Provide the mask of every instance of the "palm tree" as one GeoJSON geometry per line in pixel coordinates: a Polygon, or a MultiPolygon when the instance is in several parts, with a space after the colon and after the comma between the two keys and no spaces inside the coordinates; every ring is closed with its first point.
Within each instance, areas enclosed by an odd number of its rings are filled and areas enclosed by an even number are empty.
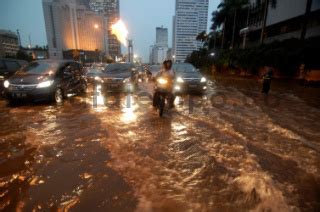
{"type": "Polygon", "coordinates": [[[232,15],[233,17],[232,37],[231,42],[231,48],[233,48],[234,44],[236,28],[237,24],[237,15],[239,11],[243,9],[244,6],[248,4],[249,0],[223,0],[218,6],[218,11],[213,12],[213,17],[212,21],[213,21],[212,29],[214,30],[221,26],[223,23],[223,35],[222,40],[224,41],[225,34],[228,21],[227,19],[232,15]]]}
{"type": "Polygon", "coordinates": [[[313,0],[307,0],[306,7],[306,9],[303,19],[301,33],[300,39],[303,40],[305,39],[307,29],[308,21],[311,11],[311,7],[312,7],[313,0]]]}
{"type": "Polygon", "coordinates": [[[222,37],[221,46],[222,50],[224,46],[225,35],[226,27],[228,12],[229,8],[227,8],[225,4],[221,3],[217,6],[218,10],[213,12],[212,15],[213,16],[212,21],[213,23],[211,29],[214,31],[216,31],[223,26],[222,31],[222,37]]]}

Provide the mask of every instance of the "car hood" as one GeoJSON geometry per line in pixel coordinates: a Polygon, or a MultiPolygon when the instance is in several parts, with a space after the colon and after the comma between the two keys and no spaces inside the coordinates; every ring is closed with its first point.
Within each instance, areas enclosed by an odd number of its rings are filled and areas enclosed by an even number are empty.
{"type": "Polygon", "coordinates": [[[131,77],[131,73],[126,72],[124,73],[105,73],[101,76],[104,78],[111,78],[109,79],[115,78],[119,78],[123,79],[131,77]]]}
{"type": "Polygon", "coordinates": [[[45,75],[37,75],[28,74],[24,75],[14,75],[8,79],[11,84],[25,84],[23,85],[32,84],[37,84],[39,83],[50,79],[51,78],[45,75]]]}
{"type": "Polygon", "coordinates": [[[198,78],[196,79],[200,78],[198,79],[202,78],[202,75],[198,72],[188,72],[190,73],[186,72],[179,72],[181,73],[176,73],[177,76],[183,78],[198,78]]]}

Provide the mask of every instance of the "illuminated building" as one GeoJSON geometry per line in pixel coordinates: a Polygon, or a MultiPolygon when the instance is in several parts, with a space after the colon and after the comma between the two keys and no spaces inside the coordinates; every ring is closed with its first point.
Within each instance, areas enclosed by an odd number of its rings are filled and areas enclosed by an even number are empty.
{"type": "MultiPolygon", "coordinates": [[[[43,0],[43,6],[46,30],[49,52],[49,58],[62,59],[63,57],[63,51],[75,49],[86,51],[102,52],[104,55],[117,56],[120,54],[120,44],[113,35],[111,37],[110,27],[111,22],[119,17],[115,15],[109,18],[109,10],[105,9],[106,13],[101,13],[96,11],[93,3],[100,3],[103,1],[75,0],[43,0]]],[[[118,7],[119,2],[117,0],[117,4],[106,4],[111,7],[118,7]]]]}
{"type": "Polygon", "coordinates": [[[89,5],[91,10],[95,11],[96,13],[100,14],[105,17],[107,28],[106,27],[107,33],[107,43],[109,55],[113,58],[120,56],[121,52],[121,47],[119,42],[116,36],[112,34],[110,26],[114,24],[118,21],[120,17],[119,4],[119,0],[90,0],[89,5]]]}

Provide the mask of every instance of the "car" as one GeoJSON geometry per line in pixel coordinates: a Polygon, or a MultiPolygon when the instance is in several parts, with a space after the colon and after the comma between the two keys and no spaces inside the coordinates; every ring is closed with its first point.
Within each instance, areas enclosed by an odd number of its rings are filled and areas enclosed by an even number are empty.
{"type": "Polygon", "coordinates": [[[0,92],[2,93],[4,89],[3,85],[4,81],[8,79],[11,76],[18,70],[23,66],[27,64],[29,62],[22,60],[12,59],[4,58],[0,58],[0,92]]]}
{"type": "Polygon", "coordinates": [[[93,83],[101,81],[101,77],[103,77],[104,73],[102,70],[100,70],[89,68],[86,72],[86,78],[88,83],[93,83]]]}
{"type": "Polygon", "coordinates": [[[109,64],[103,72],[103,74],[100,78],[100,83],[103,85],[102,90],[108,92],[132,92],[134,87],[137,71],[137,69],[135,65],[131,63],[115,63],[113,64],[109,64]]]}
{"type": "Polygon", "coordinates": [[[107,64],[103,63],[93,63],[89,69],[94,70],[98,70],[102,71],[106,69],[105,68],[107,67],[107,64]]]}
{"type": "Polygon", "coordinates": [[[195,68],[192,64],[186,63],[175,63],[177,64],[173,64],[173,70],[175,71],[176,75],[176,80],[174,88],[175,93],[189,93],[193,92],[198,93],[204,93],[207,89],[207,79],[200,73],[198,69],[195,68]]]}
{"type": "Polygon", "coordinates": [[[36,100],[45,100],[49,99],[54,101],[57,103],[62,103],[64,98],[69,94],[82,93],[86,91],[87,84],[84,75],[82,65],[79,63],[74,61],[54,60],[43,60],[32,62],[22,68],[4,82],[5,92],[5,96],[10,102],[14,102],[25,99],[36,100]]]}

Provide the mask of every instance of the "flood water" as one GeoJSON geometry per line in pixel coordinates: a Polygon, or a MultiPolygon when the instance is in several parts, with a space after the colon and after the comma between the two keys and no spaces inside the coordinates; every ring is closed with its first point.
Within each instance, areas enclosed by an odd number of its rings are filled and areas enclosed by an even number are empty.
{"type": "Polygon", "coordinates": [[[49,103],[26,103],[15,106],[8,106],[4,100],[0,100],[0,211],[140,211],[144,212],[173,211],[314,211],[320,211],[320,90],[315,88],[304,88],[290,82],[274,82],[270,94],[266,97],[260,93],[260,83],[249,80],[221,79],[211,81],[208,93],[203,96],[184,95],[176,98],[174,110],[166,110],[163,118],[159,118],[146,94],[152,93],[150,84],[142,84],[139,91],[132,95],[117,95],[103,94],[94,99],[90,90],[86,96],[68,98],[60,107],[49,103]]]}

